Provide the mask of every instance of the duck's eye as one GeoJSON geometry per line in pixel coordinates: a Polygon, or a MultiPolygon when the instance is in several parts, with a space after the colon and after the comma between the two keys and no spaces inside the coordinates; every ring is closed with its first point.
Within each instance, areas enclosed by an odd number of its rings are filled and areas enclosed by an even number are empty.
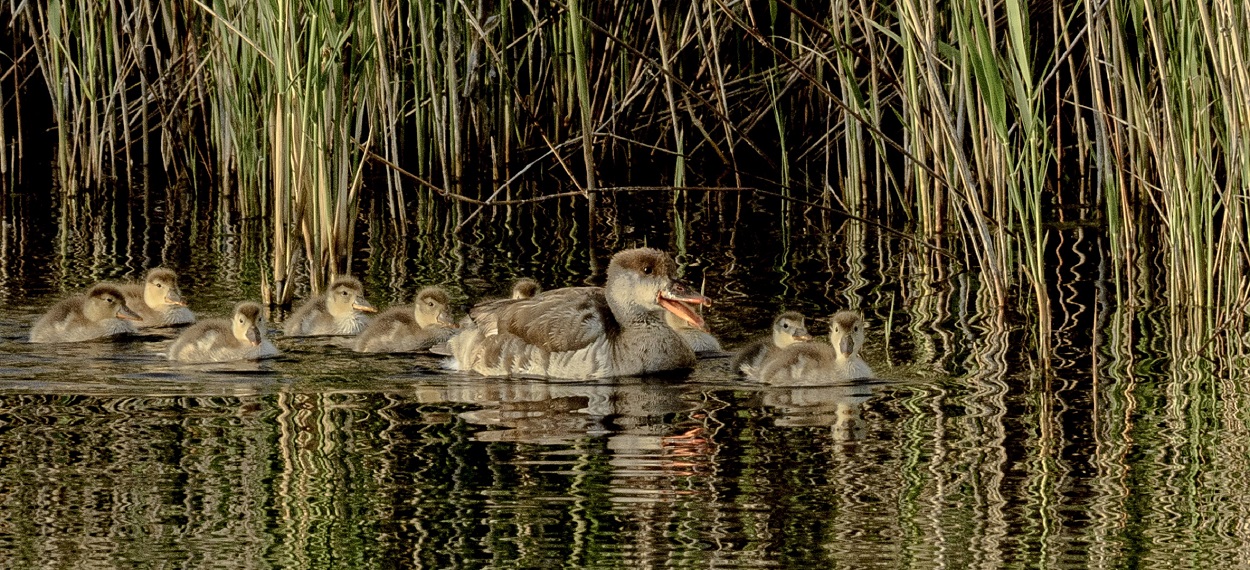
{"type": "Polygon", "coordinates": [[[782,328],[787,330],[790,329],[790,324],[788,323],[782,323],[782,328]]]}
{"type": "Polygon", "coordinates": [[[652,274],[653,268],[649,266],[645,266],[643,269],[644,274],[648,275],[652,274]]]}
{"type": "Polygon", "coordinates": [[[343,296],[347,296],[348,295],[348,291],[344,290],[343,292],[342,290],[340,294],[343,296]]]}

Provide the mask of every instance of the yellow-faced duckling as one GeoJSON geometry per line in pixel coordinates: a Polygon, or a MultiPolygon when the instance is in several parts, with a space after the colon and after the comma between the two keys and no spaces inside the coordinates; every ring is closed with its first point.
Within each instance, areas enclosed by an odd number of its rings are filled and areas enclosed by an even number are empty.
{"type": "Polygon", "coordinates": [[[693,367],[696,360],[694,352],[662,318],[666,310],[700,328],[704,321],[689,306],[708,303],[704,296],[676,286],[677,266],[666,252],[641,247],[616,253],[608,266],[606,287],[573,287],[544,291],[529,299],[493,301],[476,306],[464,322],[465,329],[448,343],[454,358],[449,364],[452,368],[494,376],[521,375],[581,379],[634,375],[693,367]]]}
{"type": "Polygon", "coordinates": [[[241,302],[236,306],[230,319],[209,319],[194,325],[182,333],[171,346],[168,353],[168,360],[189,363],[208,363],[269,358],[278,355],[279,351],[266,337],[266,329],[260,304],[252,302],[241,302]]]}
{"type": "Polygon", "coordinates": [[[179,289],[177,276],[174,271],[164,268],[153,268],[147,273],[143,282],[123,284],[118,287],[124,294],[128,306],[143,319],[134,324],[139,328],[171,326],[194,323],[196,319],[193,313],[188,309],[179,289]]]}
{"type": "Polygon", "coordinates": [[[376,353],[387,352],[403,352],[426,351],[436,344],[445,342],[455,334],[457,327],[449,312],[450,298],[441,287],[426,287],[419,291],[412,306],[402,306],[392,307],[371,321],[358,337],[355,346],[355,351],[376,353]]]}
{"type": "Polygon", "coordinates": [[[375,308],[363,297],[363,286],[357,279],[350,277],[339,277],[332,282],[325,293],[307,301],[302,305],[285,321],[284,334],[290,336],[354,335],[363,330],[368,321],[365,312],[376,312],[375,308]]]}
{"type": "Polygon", "coordinates": [[[865,338],[863,321],[859,314],[851,311],[840,311],[831,319],[830,343],[807,342],[797,343],[771,354],[761,365],[758,379],[773,384],[782,385],[823,384],[860,378],[872,378],[875,374],[859,354],[865,338]]]}
{"type": "Polygon", "coordinates": [[[771,335],[756,339],[738,351],[731,364],[731,370],[749,377],[754,377],[762,364],[772,353],[798,342],[810,341],[811,337],[805,326],[805,317],[800,313],[792,311],[782,313],[775,318],[771,330],[771,335]]]}
{"type": "Polygon", "coordinates": [[[49,309],[34,325],[30,334],[30,343],[80,342],[104,337],[137,332],[133,323],[141,318],[126,305],[124,294],[117,287],[106,284],[97,284],[84,295],[77,295],[59,302],[49,309]]]}

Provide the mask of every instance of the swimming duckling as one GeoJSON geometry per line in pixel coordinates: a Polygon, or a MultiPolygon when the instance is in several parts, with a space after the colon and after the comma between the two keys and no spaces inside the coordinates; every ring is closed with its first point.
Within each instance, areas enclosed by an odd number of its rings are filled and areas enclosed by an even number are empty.
{"type": "Polygon", "coordinates": [[[230,319],[208,319],[189,328],[177,338],[168,351],[168,360],[189,363],[205,363],[263,359],[278,355],[279,351],[266,337],[266,331],[260,305],[253,302],[241,302],[236,306],[230,319]]]}
{"type": "Polygon", "coordinates": [[[137,332],[133,322],[141,318],[126,305],[124,294],[114,286],[106,284],[97,284],[84,295],[77,295],[59,302],[48,310],[34,325],[30,333],[30,343],[80,342],[104,337],[137,332]]]}
{"type": "Polygon", "coordinates": [[[143,319],[135,323],[137,328],[160,327],[193,323],[196,319],[193,313],[187,308],[177,283],[177,274],[171,270],[163,268],[152,268],[146,275],[143,283],[129,283],[118,286],[125,296],[127,305],[143,319]]]}
{"type": "Polygon", "coordinates": [[[703,319],[688,306],[708,303],[704,296],[675,287],[677,267],[667,253],[655,249],[639,248],[616,253],[608,266],[606,287],[572,287],[545,291],[529,299],[493,301],[477,305],[464,322],[465,330],[450,340],[451,368],[493,376],[524,375],[581,379],[633,375],[693,367],[696,354],[663,319],[663,312],[671,312],[699,328],[703,319]]]}
{"type": "Polygon", "coordinates": [[[758,338],[738,351],[731,364],[731,369],[748,377],[754,377],[762,363],[773,353],[797,342],[810,341],[811,337],[805,326],[805,318],[801,313],[791,311],[782,313],[776,317],[773,323],[770,336],[758,338]]]}
{"type": "Polygon", "coordinates": [[[402,352],[425,351],[434,345],[448,340],[458,328],[448,311],[451,299],[441,287],[426,287],[419,291],[412,306],[402,306],[392,307],[371,321],[358,337],[355,347],[356,352],[402,352]]]}
{"type": "Polygon", "coordinates": [[[296,310],[285,322],[284,333],[287,336],[355,335],[365,328],[368,319],[362,312],[376,312],[375,308],[363,297],[363,286],[357,279],[344,276],[334,280],[324,294],[307,301],[296,310]]]}
{"type": "Polygon", "coordinates": [[[531,298],[542,291],[541,285],[536,280],[529,278],[519,278],[513,285],[510,298],[514,300],[531,298]]]}
{"type": "Polygon", "coordinates": [[[805,384],[822,384],[853,379],[874,377],[873,371],[859,355],[864,339],[863,319],[857,313],[850,311],[840,311],[832,317],[829,344],[810,342],[797,343],[772,353],[761,365],[758,379],[768,383],[782,385],[805,384]]]}

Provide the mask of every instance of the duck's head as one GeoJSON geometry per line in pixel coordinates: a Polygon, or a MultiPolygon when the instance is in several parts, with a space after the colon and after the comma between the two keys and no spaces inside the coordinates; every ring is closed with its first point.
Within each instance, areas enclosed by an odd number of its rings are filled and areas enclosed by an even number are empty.
{"type": "Polygon", "coordinates": [[[711,304],[708,299],[676,279],[677,265],[666,252],[648,248],[638,248],[619,252],[613,256],[607,271],[606,295],[614,311],[632,311],[641,310],[647,312],[665,310],[694,327],[702,329],[705,323],[692,306],[711,304]]]}
{"type": "Polygon", "coordinates": [[[458,327],[449,312],[450,302],[449,296],[441,287],[426,287],[419,291],[414,302],[414,316],[416,321],[423,329],[431,326],[458,327]]]}
{"type": "Polygon", "coordinates": [[[165,268],[153,268],[146,274],[144,286],[144,301],[149,307],[176,306],[185,306],[185,302],[180,292],[176,272],[165,268]]]}
{"type": "Polygon", "coordinates": [[[541,286],[536,280],[529,278],[520,278],[513,285],[510,298],[514,300],[531,298],[541,292],[541,286]]]}
{"type": "Polygon", "coordinates": [[[264,323],[261,305],[253,302],[241,302],[235,307],[232,319],[232,330],[235,338],[242,342],[246,342],[254,346],[260,345],[264,334],[264,323]]]}
{"type": "Polygon", "coordinates": [[[811,337],[805,326],[805,317],[797,312],[789,311],[781,314],[774,320],[772,331],[772,338],[776,347],[782,348],[798,342],[809,341],[811,337]]]}
{"type": "Polygon", "coordinates": [[[841,361],[856,356],[863,345],[865,337],[864,325],[863,320],[858,313],[851,311],[840,311],[831,317],[830,340],[841,361]]]}
{"type": "Polygon", "coordinates": [[[138,321],[142,318],[126,305],[123,293],[117,288],[111,285],[101,284],[94,287],[88,292],[83,307],[84,314],[91,322],[99,322],[114,318],[118,319],[138,321]]]}
{"type": "Polygon", "coordinates": [[[376,312],[376,308],[363,297],[363,287],[360,281],[351,277],[343,276],[335,279],[328,288],[326,295],[327,308],[329,312],[337,317],[343,317],[357,311],[366,312],[376,312]]]}

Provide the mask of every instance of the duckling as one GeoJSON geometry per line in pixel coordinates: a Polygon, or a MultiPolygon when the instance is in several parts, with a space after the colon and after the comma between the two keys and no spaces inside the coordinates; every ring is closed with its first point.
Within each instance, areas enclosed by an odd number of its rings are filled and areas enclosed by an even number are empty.
{"type": "Polygon", "coordinates": [[[536,280],[529,278],[519,278],[513,285],[510,298],[513,300],[526,299],[531,298],[542,291],[541,285],[536,280]]]}
{"type": "Polygon", "coordinates": [[[771,330],[771,336],[761,337],[753,341],[738,351],[731,364],[731,369],[748,377],[754,377],[762,363],[774,352],[798,342],[809,341],[811,337],[805,326],[805,317],[801,313],[790,311],[782,313],[775,318],[771,330]]]}
{"type": "Polygon", "coordinates": [[[171,346],[168,353],[168,360],[189,363],[205,363],[244,360],[254,360],[273,357],[279,354],[279,350],[266,338],[266,332],[261,306],[253,302],[241,302],[235,308],[231,319],[208,319],[189,328],[180,335],[171,346]]]}
{"type": "Polygon", "coordinates": [[[160,327],[194,323],[196,319],[193,313],[188,309],[179,289],[175,272],[165,268],[152,268],[146,275],[143,283],[129,283],[117,286],[125,295],[127,305],[143,319],[135,323],[137,328],[160,327]]]}
{"type": "Polygon", "coordinates": [[[30,333],[30,343],[80,342],[104,337],[137,332],[133,322],[140,320],[140,316],[126,306],[124,294],[114,286],[106,284],[97,284],[84,295],[77,295],[59,302],[52,307],[35,323],[30,333]]]}
{"type": "Polygon", "coordinates": [[[763,363],[759,369],[758,379],[777,385],[810,384],[820,384],[853,379],[874,377],[873,371],[859,355],[864,339],[863,319],[857,313],[850,311],[840,311],[831,318],[830,344],[811,342],[796,343],[772,353],[763,363]]]}
{"type": "Polygon", "coordinates": [[[451,299],[441,287],[426,287],[419,291],[412,306],[392,307],[370,322],[358,337],[355,346],[356,352],[408,352],[429,350],[434,345],[448,340],[458,328],[448,311],[451,299]]]}
{"type": "Polygon", "coordinates": [[[334,280],[323,295],[309,300],[299,307],[285,322],[284,333],[287,336],[355,335],[365,328],[368,319],[362,312],[376,312],[375,308],[363,296],[363,286],[357,279],[344,276],[334,280]]]}
{"type": "Polygon", "coordinates": [[[466,329],[448,342],[453,356],[448,365],[454,369],[495,376],[521,375],[581,379],[634,375],[694,367],[696,357],[693,351],[663,319],[665,310],[700,328],[704,321],[689,306],[708,303],[705,297],[676,285],[677,266],[667,253],[647,247],[615,253],[608,267],[606,287],[567,287],[542,292],[529,299],[493,301],[477,305],[463,322],[466,329]]]}

